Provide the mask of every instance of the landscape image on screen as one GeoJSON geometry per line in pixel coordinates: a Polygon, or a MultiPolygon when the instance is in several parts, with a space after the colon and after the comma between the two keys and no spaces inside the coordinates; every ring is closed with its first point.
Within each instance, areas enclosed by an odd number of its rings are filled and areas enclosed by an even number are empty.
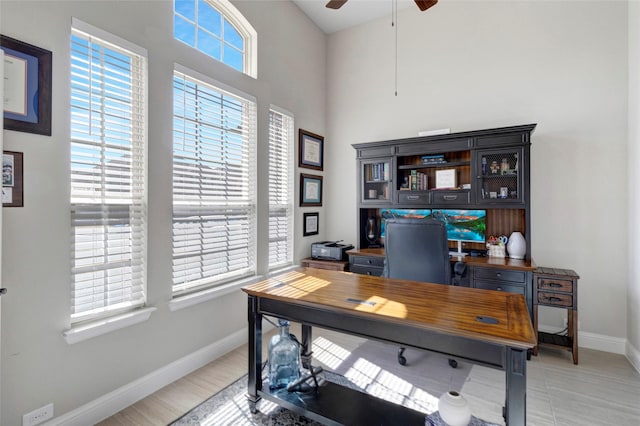
{"type": "Polygon", "coordinates": [[[384,239],[385,233],[385,225],[386,219],[395,218],[430,218],[439,220],[445,222],[447,231],[447,239],[453,241],[478,242],[485,242],[486,228],[486,210],[429,209],[381,209],[381,225],[380,234],[384,239]]]}

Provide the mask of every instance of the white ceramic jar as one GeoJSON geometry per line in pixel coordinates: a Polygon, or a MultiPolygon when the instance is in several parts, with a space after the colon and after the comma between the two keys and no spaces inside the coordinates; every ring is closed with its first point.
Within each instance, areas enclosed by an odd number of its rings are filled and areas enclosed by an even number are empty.
{"type": "Polygon", "coordinates": [[[516,231],[512,233],[508,240],[507,244],[507,248],[508,254],[510,258],[519,259],[524,259],[526,252],[526,242],[521,232],[516,231]]]}
{"type": "Polygon", "coordinates": [[[469,405],[466,399],[462,395],[455,391],[448,391],[441,396],[438,403],[438,408],[440,416],[445,423],[450,426],[467,426],[471,419],[471,413],[469,405]]]}

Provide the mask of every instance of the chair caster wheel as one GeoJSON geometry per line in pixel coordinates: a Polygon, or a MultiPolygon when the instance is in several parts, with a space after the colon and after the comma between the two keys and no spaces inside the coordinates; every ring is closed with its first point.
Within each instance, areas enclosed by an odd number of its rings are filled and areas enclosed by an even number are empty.
{"type": "Polygon", "coordinates": [[[452,359],[449,359],[448,362],[451,368],[457,368],[458,364],[456,360],[452,359]]]}
{"type": "Polygon", "coordinates": [[[398,355],[398,362],[400,365],[405,366],[407,362],[406,358],[404,356],[400,355],[398,355]]]}

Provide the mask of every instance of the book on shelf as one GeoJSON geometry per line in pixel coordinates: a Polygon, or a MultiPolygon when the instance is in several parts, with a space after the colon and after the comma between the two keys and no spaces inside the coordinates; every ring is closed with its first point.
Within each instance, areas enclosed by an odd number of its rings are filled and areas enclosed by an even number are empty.
{"type": "Polygon", "coordinates": [[[447,163],[446,158],[445,160],[444,154],[436,154],[432,155],[425,155],[421,157],[422,163],[423,164],[442,164],[447,163]]]}
{"type": "Polygon", "coordinates": [[[428,175],[419,171],[415,170],[411,170],[409,178],[409,189],[413,191],[423,191],[428,189],[428,175]]]}

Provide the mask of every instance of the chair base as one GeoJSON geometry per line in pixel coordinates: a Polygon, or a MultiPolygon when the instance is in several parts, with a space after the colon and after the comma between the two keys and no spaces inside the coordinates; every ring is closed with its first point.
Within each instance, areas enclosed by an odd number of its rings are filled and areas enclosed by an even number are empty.
{"type": "MultiPolygon", "coordinates": [[[[404,366],[407,364],[407,360],[405,356],[404,357],[404,352],[406,348],[402,347],[398,349],[397,360],[400,365],[404,366]]],[[[458,364],[459,363],[455,360],[450,358],[449,360],[448,358],[448,363],[451,368],[457,368],[458,364]]]]}

